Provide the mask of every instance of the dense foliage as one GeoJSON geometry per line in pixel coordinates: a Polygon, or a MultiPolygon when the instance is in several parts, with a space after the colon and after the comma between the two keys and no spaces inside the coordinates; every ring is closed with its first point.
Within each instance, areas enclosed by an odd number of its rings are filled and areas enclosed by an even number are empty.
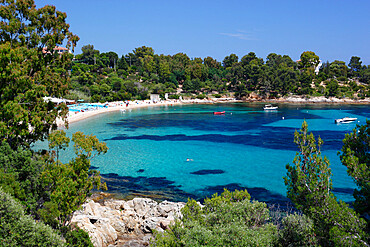
{"type": "Polygon", "coordinates": [[[159,233],[155,234],[156,241],[154,246],[271,246],[276,237],[277,228],[272,224],[266,222],[269,218],[269,211],[264,203],[255,201],[251,202],[249,194],[245,191],[240,191],[230,192],[225,190],[220,196],[216,194],[211,198],[205,200],[203,208],[195,200],[190,200],[182,210],[183,218],[182,222],[178,221],[163,234],[159,233]]]}
{"type": "MultiPolygon", "coordinates": [[[[105,184],[101,185],[99,172],[93,170],[89,170],[91,158],[95,155],[106,153],[108,149],[104,143],[99,142],[95,136],[91,135],[86,136],[81,132],[77,132],[73,134],[74,149],[77,157],[65,164],[61,163],[58,159],[54,159],[54,155],[49,156],[45,166],[40,176],[48,191],[50,191],[48,203],[44,203],[43,208],[39,210],[41,218],[46,222],[52,224],[56,221],[59,224],[66,225],[75,210],[83,204],[93,188],[100,189],[101,187],[106,188],[105,184]]],[[[69,138],[66,137],[64,131],[58,130],[48,136],[55,142],[50,142],[50,147],[64,146],[69,142],[69,138]],[[60,138],[55,138],[56,135],[60,138]],[[57,146],[55,143],[59,143],[57,146]]]]}
{"type": "Polygon", "coordinates": [[[286,215],[281,221],[276,221],[264,202],[250,201],[250,196],[247,191],[238,191],[230,192],[226,190],[220,195],[216,194],[209,198],[205,199],[203,206],[190,198],[182,210],[183,218],[177,221],[171,226],[163,232],[155,232],[152,246],[261,246],[317,246],[317,240],[314,231],[314,226],[312,220],[306,216],[295,213],[286,215]]]}
{"type": "Polygon", "coordinates": [[[354,191],[354,196],[356,200],[354,204],[355,210],[367,219],[369,225],[370,219],[370,120],[367,120],[365,125],[359,126],[351,133],[346,135],[343,141],[344,144],[342,148],[342,152],[340,157],[342,162],[347,168],[347,172],[354,180],[359,189],[354,191]]]}
{"type": "Polygon", "coordinates": [[[365,246],[369,236],[366,232],[366,225],[364,220],[360,218],[358,214],[346,204],[341,201],[337,201],[331,190],[332,190],[331,173],[330,164],[326,157],[322,158],[320,148],[323,142],[319,137],[317,143],[313,135],[308,133],[308,127],[306,122],[303,122],[300,132],[295,131],[295,142],[298,146],[300,151],[296,156],[293,162],[293,166],[287,165],[288,174],[284,179],[287,186],[288,196],[299,210],[312,219],[315,227],[315,233],[321,246],[365,246]]]}
{"type": "Polygon", "coordinates": [[[95,171],[89,171],[91,158],[96,154],[101,154],[107,151],[106,145],[98,141],[96,137],[77,133],[72,137],[77,157],[64,165],[59,161],[58,152],[67,146],[69,140],[62,131],[50,135],[50,149],[56,149],[56,152],[37,153],[30,149],[32,143],[47,138],[52,130],[56,129],[56,118],[65,118],[68,111],[65,104],[56,105],[46,100],[45,97],[63,97],[69,88],[69,77],[73,55],[68,52],[69,48],[73,49],[78,38],[69,31],[69,26],[66,22],[66,14],[56,10],[54,6],[36,7],[33,0],[1,0],[0,5],[0,190],[0,237],[2,246],[60,246],[65,244],[69,246],[91,246],[88,235],[81,230],[67,226],[72,213],[84,202],[92,189],[100,187],[100,175],[95,171]],[[66,52],[59,52],[57,47],[67,44],[66,52]],[[62,242],[59,234],[68,241],[62,242]],[[35,220],[44,222],[36,223],[35,220]]]}
{"type": "Polygon", "coordinates": [[[64,243],[61,237],[52,230],[52,228],[40,222],[35,222],[31,216],[25,214],[22,207],[13,197],[6,193],[0,188],[0,238],[1,246],[43,246],[47,247],[52,246],[64,246],[64,243]]]}
{"type": "MultiPolygon", "coordinates": [[[[12,150],[8,143],[4,142],[0,145],[0,187],[5,191],[21,202],[27,213],[31,215],[36,219],[42,219],[44,223],[48,224],[56,229],[60,229],[62,225],[67,225],[73,212],[81,206],[89,195],[92,189],[106,188],[106,184],[101,184],[99,173],[94,170],[90,170],[90,161],[93,156],[104,153],[108,150],[104,143],[100,143],[95,136],[87,136],[78,131],[73,136],[74,144],[77,156],[69,162],[64,164],[59,161],[56,157],[56,153],[52,149],[47,153],[42,156],[28,149],[19,147],[17,150],[12,150]]],[[[52,141],[49,146],[55,149],[69,142],[69,138],[65,138],[65,133],[61,131],[57,131],[49,136],[52,141]],[[59,142],[58,146],[55,145],[61,138],[67,142],[59,142]],[[55,139],[56,135],[60,139],[55,139]]],[[[76,234],[67,230],[65,234],[73,236],[76,234]]]]}
{"type": "Polygon", "coordinates": [[[362,65],[359,57],[352,57],[348,66],[342,61],[327,62],[319,66],[319,57],[312,51],[303,52],[299,61],[293,61],[289,56],[272,53],[268,55],[265,61],[251,52],[241,58],[234,54],[225,57],[221,63],[211,57],[190,59],[185,53],[179,53],[172,55],[162,55],[155,54],[153,48],[144,46],[137,48],[131,53],[120,57],[114,52],[101,53],[91,45],[87,45],[82,48],[82,54],[76,55],[72,68],[72,89],[68,97],[75,99],[83,99],[87,101],[107,101],[137,99],[147,99],[150,93],[156,93],[161,94],[163,99],[165,93],[186,97],[229,95],[242,99],[255,95],[266,98],[284,96],[292,94],[303,95],[360,98],[370,95],[369,87],[370,67],[362,65]]]}
{"type": "Polygon", "coordinates": [[[0,6],[0,122],[0,134],[1,140],[5,140],[13,147],[20,145],[29,145],[33,142],[46,137],[50,129],[56,129],[55,121],[57,117],[65,117],[67,110],[63,104],[56,107],[50,102],[43,100],[44,96],[59,97],[66,93],[68,82],[68,70],[73,56],[68,53],[58,54],[53,48],[67,41],[68,45],[73,47],[78,38],[69,31],[69,25],[65,22],[66,14],[56,10],[54,6],[47,6],[37,9],[32,1],[21,1],[3,0],[0,6]]]}

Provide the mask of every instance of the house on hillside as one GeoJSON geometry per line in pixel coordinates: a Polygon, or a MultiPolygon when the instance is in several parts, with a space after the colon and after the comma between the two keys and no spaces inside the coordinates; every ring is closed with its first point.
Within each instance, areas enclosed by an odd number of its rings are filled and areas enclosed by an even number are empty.
{"type": "Polygon", "coordinates": [[[66,103],[64,104],[68,105],[77,103],[73,100],[64,99],[51,97],[43,97],[43,100],[46,102],[51,102],[55,104],[56,105],[58,105],[62,103],[66,103]]]}
{"type": "MultiPolygon", "coordinates": [[[[59,54],[68,53],[73,53],[70,50],[64,47],[56,46],[53,50],[59,54]]],[[[42,51],[44,55],[45,54],[48,53],[50,54],[52,52],[48,51],[47,47],[44,47],[42,51]]]]}

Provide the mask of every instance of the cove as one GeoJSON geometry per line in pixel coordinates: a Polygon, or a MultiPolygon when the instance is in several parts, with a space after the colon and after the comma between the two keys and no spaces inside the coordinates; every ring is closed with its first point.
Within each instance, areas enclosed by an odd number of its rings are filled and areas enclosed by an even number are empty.
{"type": "MultiPolygon", "coordinates": [[[[222,192],[223,188],[234,189],[247,189],[253,198],[264,202],[284,204],[288,202],[283,178],[286,174],[286,164],[291,164],[298,149],[294,143],[294,131],[299,130],[304,120],[308,121],[308,128],[316,137],[320,136],[324,141],[321,153],[329,158],[332,170],[333,190],[337,197],[347,202],[353,201],[352,193],[355,186],[352,180],[346,173],[346,168],[341,163],[337,152],[341,150],[343,138],[358,124],[365,124],[366,118],[370,118],[370,111],[368,105],[278,104],[278,111],[263,111],[263,103],[229,103],[231,104],[193,105],[183,105],[134,109],[130,112],[112,112],[99,115],[71,124],[67,132],[68,136],[77,131],[82,131],[86,134],[94,134],[109,147],[108,153],[93,159],[91,164],[101,173],[108,185],[108,192],[134,196],[148,196],[177,201],[186,201],[189,196],[198,200],[217,192],[222,192]],[[334,119],[346,116],[356,117],[359,122],[347,124],[335,124],[334,119]],[[225,115],[212,115],[216,111],[225,111],[225,115]]],[[[70,149],[63,152],[64,162],[74,155],[70,149]]]]}

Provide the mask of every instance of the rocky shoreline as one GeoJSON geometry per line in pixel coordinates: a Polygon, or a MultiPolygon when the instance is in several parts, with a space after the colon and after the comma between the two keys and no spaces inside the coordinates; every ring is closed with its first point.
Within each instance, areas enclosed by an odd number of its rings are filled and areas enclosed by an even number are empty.
{"type": "MultiPolygon", "coordinates": [[[[286,96],[278,98],[263,98],[256,94],[252,94],[248,97],[241,100],[236,100],[234,101],[241,102],[255,102],[278,103],[285,103],[310,104],[315,103],[332,104],[330,103],[337,104],[370,104],[370,98],[360,99],[341,98],[320,96],[300,96],[294,95],[290,96],[286,96]]],[[[221,99],[216,99],[213,101],[219,103],[223,102],[227,102],[228,100],[225,101],[221,99]]]]}
{"type": "Polygon", "coordinates": [[[275,102],[296,103],[326,103],[347,104],[369,104],[370,102],[370,98],[360,99],[353,99],[345,98],[341,99],[333,97],[329,97],[321,96],[317,97],[309,96],[288,96],[290,97],[277,98],[279,99],[271,100],[267,100],[270,101],[275,102]]]}
{"type": "Polygon", "coordinates": [[[159,203],[151,199],[145,198],[135,198],[129,201],[110,199],[103,200],[99,203],[89,199],[82,205],[82,209],[74,212],[71,222],[72,225],[76,225],[88,233],[95,247],[120,246],[148,246],[153,230],[159,231],[163,231],[177,218],[182,218],[180,210],[184,207],[185,203],[181,202],[176,203],[174,202],[164,201],[159,203]]]}

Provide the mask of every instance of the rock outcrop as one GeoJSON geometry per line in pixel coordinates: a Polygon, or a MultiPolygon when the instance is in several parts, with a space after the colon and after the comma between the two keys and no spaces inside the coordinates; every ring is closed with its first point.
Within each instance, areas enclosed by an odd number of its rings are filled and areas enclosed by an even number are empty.
{"type": "Polygon", "coordinates": [[[182,217],[180,210],[186,204],[166,201],[159,203],[151,199],[143,198],[136,198],[129,201],[107,199],[102,204],[97,203],[92,200],[88,200],[85,204],[82,205],[82,209],[75,212],[71,221],[71,223],[76,225],[87,232],[95,246],[147,246],[153,230],[164,231],[175,219],[182,217]]]}

